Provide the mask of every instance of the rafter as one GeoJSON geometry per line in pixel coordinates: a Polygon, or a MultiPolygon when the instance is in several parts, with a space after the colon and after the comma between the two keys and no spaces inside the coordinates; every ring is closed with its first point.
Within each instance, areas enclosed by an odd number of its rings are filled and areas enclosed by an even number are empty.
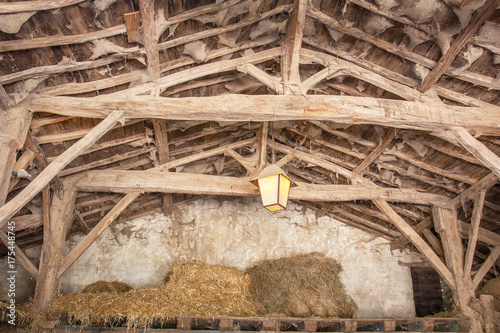
{"type": "Polygon", "coordinates": [[[85,0],[32,0],[30,1],[6,2],[0,3],[0,14],[7,14],[24,12],[35,11],[48,10],[60,8],[83,2],[85,0]]]}
{"type": "Polygon", "coordinates": [[[425,78],[419,88],[420,92],[424,92],[431,88],[436,81],[442,76],[465,45],[480,27],[497,8],[500,4],[500,0],[488,0],[474,15],[468,24],[453,41],[448,50],[441,58],[431,71],[425,78]]]}
{"type": "Polygon", "coordinates": [[[476,289],[486,274],[494,264],[500,255],[500,246],[497,245],[492,249],[490,254],[479,269],[474,276],[473,281],[473,288],[476,289]]]}
{"type": "Polygon", "coordinates": [[[66,45],[79,44],[95,40],[126,33],[126,29],[124,24],[120,24],[109,28],[88,33],[68,36],[57,36],[43,37],[32,39],[27,39],[3,41],[0,42],[0,52],[31,49],[66,45]]]}
{"type": "Polygon", "coordinates": [[[370,164],[374,162],[391,143],[395,136],[395,129],[389,128],[384,135],[381,140],[380,144],[362,161],[360,165],[359,164],[353,172],[352,179],[363,175],[364,170],[369,167],[370,164]]]}

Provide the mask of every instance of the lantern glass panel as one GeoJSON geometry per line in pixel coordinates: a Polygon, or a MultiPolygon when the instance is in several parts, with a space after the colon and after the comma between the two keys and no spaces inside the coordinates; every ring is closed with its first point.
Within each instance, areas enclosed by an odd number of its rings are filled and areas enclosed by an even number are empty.
{"type": "Polygon", "coordinates": [[[279,205],[283,207],[281,208],[286,208],[288,199],[288,196],[291,184],[291,180],[289,179],[285,176],[281,174],[280,176],[279,174],[279,205]]]}
{"type": "Polygon", "coordinates": [[[278,204],[279,175],[275,175],[259,179],[258,180],[258,184],[261,196],[263,206],[265,207],[278,204]]]}

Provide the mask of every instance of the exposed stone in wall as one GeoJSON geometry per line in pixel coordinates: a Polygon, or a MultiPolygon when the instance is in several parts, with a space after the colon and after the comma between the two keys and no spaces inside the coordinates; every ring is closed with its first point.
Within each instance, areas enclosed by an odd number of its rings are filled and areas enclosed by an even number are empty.
{"type": "MultiPolygon", "coordinates": [[[[252,198],[225,200],[218,198],[208,198],[175,208],[170,216],[158,214],[124,222],[115,222],[61,278],[61,292],[80,291],[87,285],[98,280],[117,280],[125,282],[135,287],[159,285],[173,263],[197,258],[209,264],[222,264],[236,267],[243,270],[260,260],[284,257],[300,253],[318,251],[338,260],[343,266],[341,277],[347,291],[359,306],[358,318],[374,318],[399,316],[406,317],[415,315],[410,274],[409,269],[398,264],[398,260],[409,262],[418,258],[414,255],[389,250],[386,240],[345,225],[328,217],[315,218],[314,212],[292,203],[285,211],[271,213],[261,207],[259,200],[252,198]]],[[[74,236],[67,242],[66,251],[75,246],[84,236],[74,236]]]]}

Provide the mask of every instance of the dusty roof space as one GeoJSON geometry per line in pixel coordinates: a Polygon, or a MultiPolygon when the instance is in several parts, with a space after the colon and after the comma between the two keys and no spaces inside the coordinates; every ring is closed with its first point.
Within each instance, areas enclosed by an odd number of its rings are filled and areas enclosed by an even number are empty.
{"type": "Polygon", "coordinates": [[[249,196],[258,194],[246,178],[270,163],[278,163],[299,186],[291,191],[291,199],[347,224],[388,239],[394,248],[410,248],[424,253],[434,267],[445,261],[446,246],[442,246],[443,231],[457,225],[465,258],[475,284],[498,275],[500,244],[500,103],[500,21],[499,0],[219,0],[215,1],[173,0],[0,1],[0,88],[4,137],[15,138],[13,147],[4,149],[2,194],[8,203],[0,209],[3,226],[12,217],[17,223],[17,244],[23,250],[43,243],[43,206],[48,207],[49,197],[40,190],[48,183],[55,198],[59,187],[69,184],[77,189],[74,209],[69,213],[74,221],[68,233],[88,233],[120,201],[120,220],[168,210],[173,206],[208,195],[249,196]],[[11,170],[25,169],[32,177],[8,179],[11,170]],[[456,212],[457,219],[435,218],[443,212],[456,212]]]}

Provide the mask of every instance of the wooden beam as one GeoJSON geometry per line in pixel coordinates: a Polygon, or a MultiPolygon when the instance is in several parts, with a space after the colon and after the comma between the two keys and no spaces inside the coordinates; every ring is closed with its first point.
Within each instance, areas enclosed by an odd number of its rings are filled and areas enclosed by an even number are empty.
{"type": "Polygon", "coordinates": [[[480,224],[486,193],[485,189],[478,191],[474,200],[474,206],[472,215],[471,220],[471,233],[468,242],[464,263],[464,275],[469,276],[471,271],[477,241],[479,233],[480,224]]]}
{"type": "Polygon", "coordinates": [[[300,89],[305,94],[311,89],[319,83],[324,80],[329,80],[340,75],[344,74],[341,68],[336,64],[330,64],[320,71],[315,74],[311,76],[301,83],[300,89]]]}
{"type": "Polygon", "coordinates": [[[475,138],[464,128],[454,127],[449,133],[468,151],[473,155],[480,161],[489,169],[497,175],[497,177],[500,177],[500,157],[487,148],[485,145],[475,138]]]}
{"type": "Polygon", "coordinates": [[[159,78],[161,73],[158,50],[158,38],[156,30],[155,19],[154,0],[139,0],[139,5],[142,22],[142,28],[145,49],[147,60],[147,65],[148,79],[153,80],[159,78]]]}
{"type": "Polygon", "coordinates": [[[0,3],[0,14],[6,14],[26,12],[35,11],[48,10],[60,8],[83,2],[85,0],[33,0],[29,1],[9,2],[4,2],[0,3]]]}
{"type": "Polygon", "coordinates": [[[293,6],[292,12],[288,22],[288,26],[283,45],[282,68],[282,76],[285,87],[285,94],[296,93],[300,93],[301,82],[299,69],[300,59],[300,50],[302,46],[303,33],[304,29],[308,2],[307,0],[295,0],[293,6]]]}
{"type": "Polygon", "coordinates": [[[391,221],[405,237],[409,239],[429,261],[439,274],[452,289],[456,289],[455,279],[453,275],[427,243],[416,233],[414,229],[403,220],[390,206],[385,200],[375,199],[373,201],[378,208],[389,217],[391,221]]]}
{"type": "Polygon", "coordinates": [[[464,204],[468,200],[474,197],[476,192],[484,189],[486,190],[493,186],[497,183],[499,179],[497,175],[493,173],[491,173],[484,177],[464,191],[459,195],[452,200],[452,205],[454,209],[457,209],[464,204]]]}
{"type": "Polygon", "coordinates": [[[434,85],[434,84],[443,74],[466,44],[481,26],[496,9],[500,4],[500,0],[489,0],[479,9],[478,9],[471,19],[469,23],[452,42],[448,50],[441,58],[431,71],[425,78],[419,88],[420,92],[425,92],[434,85]]]}
{"type": "MultiPolygon", "coordinates": [[[[119,193],[126,193],[133,191],[172,193],[207,194],[216,195],[249,196],[259,196],[257,188],[251,184],[247,178],[240,178],[206,175],[153,171],[138,171],[100,170],[98,171],[88,171],[84,176],[79,174],[76,178],[76,185],[79,191],[94,192],[109,191],[119,193]]],[[[413,190],[405,189],[382,188],[368,185],[319,185],[300,183],[298,187],[292,189],[290,193],[290,199],[310,201],[340,201],[369,200],[378,198],[395,202],[407,202],[430,205],[435,204],[448,207],[446,199],[439,195],[418,192],[413,190]]]]}
{"type": "Polygon", "coordinates": [[[67,270],[85,251],[104,231],[120,214],[127,207],[137,198],[141,195],[141,192],[130,192],[117,203],[96,226],[92,229],[82,241],[72,249],[70,253],[65,257],[57,272],[57,278],[61,277],[67,270]]]}
{"type": "Polygon", "coordinates": [[[274,91],[279,94],[283,94],[284,90],[283,85],[278,79],[270,75],[252,64],[243,64],[245,65],[237,66],[237,70],[245,74],[249,74],[256,79],[261,82],[274,91]]]}
{"type": "MultiPolygon", "coordinates": [[[[126,94],[117,96],[113,94],[89,98],[82,98],[58,96],[36,96],[27,105],[33,112],[48,112],[70,116],[103,118],[109,114],[111,109],[124,111],[127,119],[141,119],[148,118],[165,119],[221,121],[259,121],[300,120],[321,120],[352,124],[372,124],[400,128],[441,131],[457,126],[461,126],[496,135],[500,133],[500,114],[495,107],[489,108],[462,107],[405,101],[358,97],[309,95],[305,96],[241,95],[225,95],[210,97],[180,98],[167,98],[152,96],[133,96],[126,94]]],[[[164,76],[156,82],[163,82],[164,76]]]]}
{"type": "Polygon", "coordinates": [[[441,242],[434,234],[430,229],[422,229],[422,234],[427,240],[436,253],[438,255],[442,258],[444,259],[444,257],[445,257],[443,248],[441,242]]]}
{"type": "Polygon", "coordinates": [[[359,176],[363,175],[365,169],[369,167],[370,164],[374,162],[391,143],[395,136],[396,130],[389,127],[386,132],[382,138],[380,143],[356,168],[353,172],[352,177],[354,179],[359,176]]]}
{"type": "Polygon", "coordinates": [[[69,148],[55,160],[51,163],[28,185],[14,198],[0,208],[0,228],[20,209],[45,187],[60,171],[82,152],[88,148],[118,122],[123,120],[124,112],[116,111],[110,114],[107,118],[102,121],[83,138],[69,148]]]}
{"type": "MultiPolygon", "coordinates": [[[[8,234],[0,230],[0,240],[10,252],[14,253],[15,258],[16,262],[20,263],[31,276],[36,280],[38,276],[38,269],[34,265],[19,247],[15,242],[9,242],[10,231],[7,232],[8,234]]],[[[11,234],[14,235],[14,233],[11,234]]]]}
{"type": "MultiPolygon", "coordinates": [[[[144,57],[138,53],[133,53],[131,54],[119,54],[95,60],[72,63],[62,63],[54,65],[33,67],[29,69],[0,76],[0,84],[7,84],[29,79],[35,77],[40,77],[67,72],[89,69],[98,67],[125,60],[142,59],[144,57]]],[[[82,91],[74,90],[78,93],[82,91]]],[[[86,88],[89,87],[85,84],[86,88]]]]}
{"type": "Polygon", "coordinates": [[[464,275],[464,256],[462,242],[459,236],[457,215],[456,210],[445,209],[433,206],[432,213],[436,232],[440,234],[445,256],[447,266],[453,274],[456,287],[454,293],[457,304],[465,315],[469,317],[471,321],[471,327],[470,332],[482,333],[481,319],[479,315],[472,310],[468,305],[471,298],[475,298],[472,280],[470,275],[464,275]]]}
{"type": "Polygon", "coordinates": [[[494,264],[500,255],[500,247],[497,242],[497,246],[494,247],[489,255],[480,268],[475,274],[472,282],[474,290],[477,289],[477,288],[484,277],[490,269],[494,264]]]}
{"type": "Polygon", "coordinates": [[[0,206],[4,204],[5,200],[6,200],[9,189],[13,167],[15,163],[17,147],[17,142],[14,138],[0,135],[0,154],[3,158],[0,164],[0,206]]]}
{"type": "MultiPolygon", "coordinates": [[[[162,120],[152,120],[154,130],[156,147],[157,147],[158,161],[160,165],[166,164],[169,160],[169,152],[168,133],[167,124],[166,120],[160,119],[162,120]]],[[[173,199],[171,194],[167,193],[162,193],[162,202],[163,214],[166,216],[170,214],[172,210],[173,204],[173,199]]]]}
{"type": "Polygon", "coordinates": [[[64,245],[67,232],[70,228],[73,217],[73,212],[76,193],[70,181],[65,181],[60,192],[53,196],[52,204],[50,208],[50,220],[49,225],[44,225],[44,239],[40,261],[38,278],[35,290],[35,294],[33,304],[33,311],[37,313],[45,309],[50,302],[57,291],[58,281],[57,275],[63,256],[64,245]]]}
{"type": "Polygon", "coordinates": [[[19,39],[0,42],[0,52],[4,52],[11,51],[31,49],[67,45],[80,44],[91,41],[117,35],[126,33],[126,29],[124,24],[120,24],[109,28],[83,34],[67,36],[53,36],[30,39],[19,39]]]}

